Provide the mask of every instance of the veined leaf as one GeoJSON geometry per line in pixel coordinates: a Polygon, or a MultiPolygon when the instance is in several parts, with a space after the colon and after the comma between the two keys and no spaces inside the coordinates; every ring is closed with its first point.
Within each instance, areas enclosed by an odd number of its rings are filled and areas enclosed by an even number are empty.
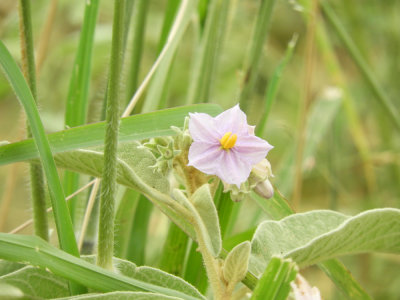
{"type": "MultiPolygon", "coordinates": [[[[119,147],[117,165],[117,182],[128,187],[136,190],[144,194],[181,228],[190,236],[195,237],[193,227],[180,215],[164,202],[158,198],[152,197],[148,192],[143,189],[143,184],[157,194],[167,197],[164,193],[168,193],[169,185],[167,179],[151,169],[150,166],[155,164],[156,160],[148,149],[140,147],[136,141],[131,143],[121,143],[119,147]]],[[[73,171],[101,178],[103,169],[103,153],[100,148],[99,150],[79,150],[60,153],[55,156],[57,166],[73,171]]]]}
{"type": "Polygon", "coordinates": [[[306,213],[292,215],[279,221],[265,221],[260,224],[252,240],[252,250],[251,265],[254,271],[258,274],[262,273],[272,256],[290,257],[302,268],[337,256],[367,252],[400,253],[400,209],[385,208],[366,211],[355,216],[351,217],[332,211],[314,211],[306,213]]]}
{"type": "Polygon", "coordinates": [[[0,277],[0,284],[8,284],[20,290],[24,297],[31,297],[35,299],[46,299],[62,297],[66,297],[70,295],[67,280],[66,280],[40,268],[29,266],[23,268],[9,274],[0,277]]]}
{"type": "Polygon", "coordinates": [[[25,265],[19,263],[7,261],[5,260],[0,260],[0,276],[2,276],[11,273],[20,269],[24,267],[25,265]]]}
{"type": "MultiPolygon", "coordinates": [[[[127,117],[121,120],[119,136],[119,142],[138,140],[160,136],[174,135],[175,133],[170,127],[172,126],[183,127],[184,119],[190,112],[203,112],[214,116],[222,112],[220,106],[213,104],[199,104],[180,107],[127,117]]],[[[53,153],[57,153],[76,149],[102,145],[104,143],[105,121],[92,124],[76,127],[47,135],[53,153]]],[[[0,147],[0,165],[31,159],[38,158],[38,153],[35,145],[33,139],[29,139],[20,142],[4,145],[0,147]]]]}
{"type": "Polygon", "coordinates": [[[201,220],[202,225],[201,225],[204,235],[208,235],[209,241],[209,247],[216,258],[219,254],[222,247],[222,242],[219,224],[217,211],[213,201],[213,197],[212,197],[209,184],[206,184],[201,187],[197,189],[191,198],[194,207],[201,220]]]}
{"type": "Polygon", "coordinates": [[[234,286],[244,278],[247,272],[251,246],[250,242],[246,241],[239,244],[235,247],[230,252],[225,260],[222,271],[223,271],[223,275],[225,279],[230,285],[234,286]]]}
{"type": "Polygon", "coordinates": [[[191,213],[197,225],[198,229],[196,233],[199,240],[201,234],[203,242],[204,240],[205,245],[214,257],[218,257],[222,247],[222,243],[217,213],[210,190],[209,184],[205,184],[197,189],[190,199],[190,200],[184,195],[182,191],[178,189],[174,189],[173,192],[175,199],[186,207],[191,213]]]}
{"type": "MultiPolygon", "coordinates": [[[[122,275],[142,281],[150,283],[155,285],[180,291],[186,294],[194,297],[200,299],[204,299],[204,296],[200,294],[198,290],[194,287],[179,277],[173,275],[165,272],[159,269],[154,268],[145,266],[138,267],[133,263],[129,261],[113,257],[113,264],[116,272],[122,275]]],[[[88,256],[83,258],[94,264],[96,256],[88,256]]]]}

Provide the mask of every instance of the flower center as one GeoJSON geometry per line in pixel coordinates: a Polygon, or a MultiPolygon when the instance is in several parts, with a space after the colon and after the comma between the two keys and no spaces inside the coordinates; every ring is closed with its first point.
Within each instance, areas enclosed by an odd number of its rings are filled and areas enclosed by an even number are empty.
{"type": "Polygon", "coordinates": [[[224,149],[231,149],[235,144],[237,140],[237,134],[232,134],[232,132],[227,132],[220,140],[221,147],[224,149]]]}

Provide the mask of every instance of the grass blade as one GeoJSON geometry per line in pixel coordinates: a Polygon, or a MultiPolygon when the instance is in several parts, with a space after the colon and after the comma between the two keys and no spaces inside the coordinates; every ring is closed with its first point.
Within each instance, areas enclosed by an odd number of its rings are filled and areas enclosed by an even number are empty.
{"type": "MultiPolygon", "coordinates": [[[[301,162],[303,172],[306,168],[306,163],[316,155],[317,147],[323,139],[340,109],[342,101],[342,95],[340,90],[334,89],[335,90],[326,89],[321,97],[317,99],[311,108],[305,129],[305,136],[303,156],[301,162]]],[[[285,156],[280,166],[280,169],[277,178],[280,179],[277,185],[284,195],[290,195],[292,192],[292,184],[294,177],[293,171],[295,152],[294,154],[294,149],[290,149],[285,156]]]]}
{"type": "MultiPolygon", "coordinates": [[[[182,127],[185,119],[189,112],[203,112],[215,116],[223,110],[218,105],[212,104],[199,104],[174,108],[122,118],[120,128],[119,142],[145,139],[160,136],[172,135],[177,134],[169,127],[173,126],[182,127]]],[[[48,135],[49,142],[54,153],[102,145],[104,141],[105,122],[99,122],[93,124],[81,126],[54,133],[48,135]]],[[[0,146],[0,165],[37,158],[40,157],[35,145],[34,140],[29,139],[19,142],[0,146]]]]}
{"type": "Polygon", "coordinates": [[[179,291],[159,286],[115,273],[101,268],[86,261],[68,254],[54,247],[37,237],[31,236],[15,235],[0,233],[0,258],[12,261],[27,262],[34,265],[49,269],[52,272],[57,275],[79,283],[102,292],[120,291],[124,290],[131,291],[146,291],[158,293],[171,296],[179,297],[183,299],[199,299],[179,291]]]}
{"type": "Polygon", "coordinates": [[[126,259],[128,251],[128,243],[131,235],[131,231],[132,223],[133,222],[132,217],[135,213],[138,202],[140,195],[137,191],[130,189],[126,189],[118,208],[115,219],[115,224],[116,228],[115,233],[115,256],[121,258],[126,259]]]}
{"type": "Polygon", "coordinates": [[[216,74],[219,53],[221,50],[226,27],[226,23],[229,10],[230,1],[224,0],[213,0],[209,5],[204,32],[201,38],[200,46],[198,48],[193,67],[192,78],[188,93],[187,103],[203,102],[209,102],[212,89],[212,85],[216,74]]]}
{"type": "MultiPolygon", "coordinates": [[[[88,104],[92,58],[94,35],[99,5],[99,0],[94,0],[85,2],[85,8],[84,17],[78,49],[76,56],[69,87],[66,105],[65,120],[65,124],[66,128],[78,126],[86,123],[88,104]]],[[[70,171],[66,171],[64,177],[63,185],[65,193],[68,195],[77,190],[79,186],[79,175],[70,171]]],[[[72,220],[74,223],[75,215],[76,197],[75,197],[69,201],[69,207],[72,220]]]]}
{"type": "Polygon", "coordinates": [[[276,0],[262,0],[256,21],[252,38],[250,44],[249,51],[244,65],[243,72],[243,79],[242,88],[239,99],[242,109],[246,110],[250,102],[249,98],[254,88],[259,67],[264,43],[268,35],[269,26],[271,22],[271,18],[274,6],[275,6],[276,0]]]}
{"type": "Polygon", "coordinates": [[[127,83],[127,104],[130,100],[136,91],[138,86],[140,70],[140,66],[142,57],[142,53],[144,40],[144,35],[145,31],[148,6],[149,1],[145,0],[138,0],[134,1],[134,5],[133,10],[134,14],[133,19],[133,24],[132,53],[131,57],[129,75],[127,83]]]}
{"type": "Polygon", "coordinates": [[[160,264],[160,268],[165,271],[169,273],[173,274],[177,276],[182,276],[184,268],[184,263],[188,241],[188,237],[178,226],[171,222],[169,226],[167,237],[165,243],[163,247],[161,260],[160,264]]]}
{"type": "Polygon", "coordinates": [[[341,23],[339,19],[332,9],[328,1],[321,1],[321,7],[328,21],[332,26],[341,40],[357,66],[361,72],[365,79],[368,84],[378,100],[380,105],[385,111],[389,116],[395,126],[396,126],[397,130],[400,130],[400,115],[398,111],[386,94],[383,88],[379,85],[378,81],[375,77],[373,72],[366,62],[363,58],[361,53],[341,23]]]}
{"type": "Polygon", "coordinates": [[[277,93],[281,77],[284,70],[287,64],[293,56],[294,49],[296,45],[298,36],[294,35],[291,40],[288,44],[284,57],[276,68],[274,72],[270,82],[268,85],[265,96],[265,108],[261,118],[256,129],[256,135],[261,137],[265,135],[266,125],[271,108],[276,98],[277,93]]]}
{"type": "Polygon", "coordinates": [[[266,299],[273,300],[286,300],[290,291],[290,282],[294,280],[298,272],[298,269],[295,263],[290,260],[283,259],[275,257],[271,259],[271,260],[266,269],[262,275],[255,288],[251,299],[258,300],[266,299]]]}
{"type": "Polygon", "coordinates": [[[128,247],[127,254],[126,258],[131,261],[138,265],[145,265],[145,252],[147,237],[149,222],[151,214],[153,207],[152,203],[144,196],[140,194],[137,205],[131,226],[129,239],[128,243],[128,247]]]}
{"type": "MultiPolygon", "coordinates": [[[[9,81],[25,110],[40,157],[46,177],[50,193],[59,242],[62,249],[67,252],[79,257],[79,254],[71,221],[68,209],[52,154],[49,143],[45,134],[34,99],[18,67],[10,54],[4,45],[0,40],[0,62],[9,81]]],[[[85,289],[78,286],[71,286],[73,293],[83,292],[85,289]]]]}
{"type": "Polygon", "coordinates": [[[90,83],[91,67],[93,47],[94,35],[98,12],[99,4],[99,0],[94,0],[85,2],[85,10],[84,17],[78,49],[73,68],[67,99],[65,119],[65,125],[68,127],[74,127],[84,124],[86,121],[88,105],[88,99],[90,83]]]}
{"type": "Polygon", "coordinates": [[[372,299],[362,288],[357,282],[354,278],[351,273],[349,273],[345,266],[338,260],[329,260],[319,264],[320,269],[324,271],[331,279],[335,284],[336,286],[342,293],[348,299],[363,300],[367,300],[372,299]],[[343,276],[343,274],[347,274],[347,276],[343,276]]]}
{"type": "Polygon", "coordinates": [[[174,20],[180,4],[182,0],[168,0],[165,13],[163,24],[158,47],[158,52],[159,54],[162,50],[167,41],[168,36],[170,32],[174,20]]]}
{"type": "Polygon", "coordinates": [[[152,79],[143,107],[142,111],[145,112],[151,111],[159,108],[160,101],[162,98],[162,94],[165,90],[165,84],[167,81],[170,67],[179,44],[188,25],[196,9],[197,4],[197,0],[183,0],[177,13],[174,24],[171,29],[166,43],[159,56],[159,60],[162,56],[162,62],[161,60],[155,75],[152,79]]]}

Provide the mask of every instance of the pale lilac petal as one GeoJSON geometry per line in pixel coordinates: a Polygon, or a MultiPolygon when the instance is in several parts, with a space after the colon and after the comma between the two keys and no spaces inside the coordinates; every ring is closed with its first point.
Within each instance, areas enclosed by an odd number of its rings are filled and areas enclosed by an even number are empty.
{"type": "Polygon", "coordinates": [[[215,119],[219,131],[223,136],[226,132],[230,132],[238,134],[248,134],[248,129],[247,118],[244,112],[240,108],[238,104],[230,109],[227,110],[218,115],[215,119]]]}
{"type": "Polygon", "coordinates": [[[190,113],[189,130],[190,134],[194,141],[202,141],[206,143],[219,143],[220,135],[216,129],[217,126],[214,118],[204,113],[190,113]]]}
{"type": "Polygon", "coordinates": [[[273,147],[268,142],[258,137],[249,135],[247,136],[239,136],[235,146],[230,150],[238,154],[237,155],[243,160],[253,165],[261,161],[268,153],[273,147]]]}
{"type": "Polygon", "coordinates": [[[255,126],[248,125],[248,131],[249,135],[255,135],[255,126]]]}
{"type": "Polygon", "coordinates": [[[252,168],[252,165],[240,159],[240,158],[235,152],[231,151],[225,151],[223,156],[219,162],[219,167],[217,171],[217,176],[225,182],[229,184],[235,184],[239,189],[241,184],[241,183],[245,182],[249,176],[252,168]]]}
{"type": "Polygon", "coordinates": [[[188,156],[189,162],[188,166],[193,166],[204,173],[211,175],[216,175],[216,170],[219,165],[219,160],[225,150],[220,149],[219,145],[207,144],[202,142],[198,142],[194,141],[189,150],[189,154],[188,156]]]}
{"type": "Polygon", "coordinates": [[[239,104],[222,113],[215,118],[203,113],[198,113],[190,114],[189,129],[191,135],[194,141],[189,150],[189,166],[193,166],[204,173],[211,175],[216,175],[223,181],[229,184],[234,184],[240,187],[248,178],[253,166],[263,160],[272,147],[269,143],[255,136],[254,135],[254,126],[248,126],[246,116],[240,109],[239,104]],[[220,140],[228,131],[237,134],[237,140],[235,145],[229,150],[221,149],[220,140]]]}

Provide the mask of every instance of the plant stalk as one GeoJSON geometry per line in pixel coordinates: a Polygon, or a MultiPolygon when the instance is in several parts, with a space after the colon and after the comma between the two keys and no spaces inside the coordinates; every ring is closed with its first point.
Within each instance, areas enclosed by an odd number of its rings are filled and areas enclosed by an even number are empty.
{"type": "Polygon", "coordinates": [[[212,288],[214,295],[214,299],[219,300],[223,299],[224,291],[220,277],[220,273],[219,266],[217,261],[210,252],[207,247],[202,235],[201,230],[197,224],[193,224],[197,239],[200,253],[201,252],[206,270],[210,284],[212,288]]]}
{"type": "Polygon", "coordinates": [[[129,102],[137,90],[139,81],[140,68],[144,41],[144,35],[145,31],[146,23],[147,10],[149,1],[145,0],[138,0],[134,2],[134,6],[133,11],[134,11],[133,24],[132,53],[130,67],[128,82],[127,101],[127,105],[129,102]]]}
{"type": "Polygon", "coordinates": [[[115,205],[114,200],[116,188],[117,167],[116,169],[117,159],[118,129],[119,125],[119,85],[121,76],[124,29],[124,16],[126,0],[115,0],[114,13],[113,30],[111,54],[110,73],[107,97],[105,146],[104,153],[104,162],[103,177],[101,189],[100,210],[99,228],[98,249],[97,264],[104,268],[112,270],[112,261],[114,246],[114,209],[115,205]]]}
{"type": "MultiPolygon", "coordinates": [[[[24,76],[27,81],[35,101],[37,103],[36,75],[35,66],[34,47],[32,29],[31,13],[30,0],[20,0],[19,4],[20,22],[22,69],[24,76]]],[[[30,164],[30,178],[32,194],[33,217],[34,221],[34,233],[48,242],[48,223],[46,209],[46,199],[45,186],[42,166],[37,164],[30,164]]],[[[31,138],[32,134],[28,122],[27,127],[28,137],[31,138]]]]}

